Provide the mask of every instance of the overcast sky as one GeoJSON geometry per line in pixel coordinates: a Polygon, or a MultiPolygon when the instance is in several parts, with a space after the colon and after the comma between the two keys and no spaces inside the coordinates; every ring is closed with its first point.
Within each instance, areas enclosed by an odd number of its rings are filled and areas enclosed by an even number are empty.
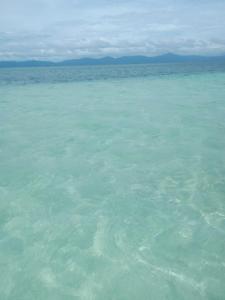
{"type": "Polygon", "coordinates": [[[138,54],[150,56],[170,52],[181,54],[201,54],[208,55],[225,54],[225,0],[107,0],[0,0],[0,60],[25,59],[42,59],[59,60],[68,58],[91,57],[134,55],[138,54]]]}

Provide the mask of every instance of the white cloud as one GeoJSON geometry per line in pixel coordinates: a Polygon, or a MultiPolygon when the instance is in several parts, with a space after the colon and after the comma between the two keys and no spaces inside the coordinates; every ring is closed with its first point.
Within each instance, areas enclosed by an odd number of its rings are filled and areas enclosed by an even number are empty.
{"type": "Polygon", "coordinates": [[[206,1],[182,0],[178,2],[174,0],[129,0],[113,1],[99,0],[24,0],[0,0],[0,59],[50,59],[54,60],[87,56],[97,57],[107,55],[117,56],[138,54],[153,55],[168,52],[202,54],[217,54],[225,52],[225,42],[223,38],[225,31],[225,20],[224,16],[225,0],[206,1]]]}

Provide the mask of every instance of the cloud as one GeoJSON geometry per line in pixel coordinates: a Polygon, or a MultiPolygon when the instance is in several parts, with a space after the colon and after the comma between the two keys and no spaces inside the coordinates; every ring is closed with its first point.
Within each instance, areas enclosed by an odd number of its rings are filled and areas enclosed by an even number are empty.
{"type": "Polygon", "coordinates": [[[15,59],[44,59],[59,60],[67,58],[74,58],[87,56],[96,57],[108,55],[116,56],[141,54],[148,55],[155,55],[167,52],[173,52],[185,54],[219,54],[225,52],[225,42],[223,38],[225,31],[225,22],[224,18],[225,2],[221,0],[207,1],[182,0],[178,2],[174,0],[129,0],[113,1],[99,0],[22,0],[18,1],[12,0],[1,0],[0,5],[0,60],[15,59]]]}

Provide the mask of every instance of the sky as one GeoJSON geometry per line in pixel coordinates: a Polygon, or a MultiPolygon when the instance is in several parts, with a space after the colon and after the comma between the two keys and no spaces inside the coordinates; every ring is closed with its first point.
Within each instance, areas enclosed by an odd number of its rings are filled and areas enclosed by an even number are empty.
{"type": "Polygon", "coordinates": [[[0,60],[17,60],[36,59],[56,61],[66,59],[86,57],[98,57],[111,56],[116,57],[128,55],[140,55],[153,56],[171,52],[179,54],[190,54],[213,55],[225,54],[225,0],[107,0],[0,0],[0,60]]]}

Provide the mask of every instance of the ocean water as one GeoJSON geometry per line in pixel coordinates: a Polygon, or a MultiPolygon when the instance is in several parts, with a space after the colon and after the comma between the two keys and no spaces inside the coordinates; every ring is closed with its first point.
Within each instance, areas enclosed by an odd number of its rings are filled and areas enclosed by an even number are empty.
{"type": "Polygon", "coordinates": [[[64,68],[0,69],[0,300],[6,300],[157,300],[202,300],[225,300],[225,65],[191,64],[103,66],[64,68]]]}

